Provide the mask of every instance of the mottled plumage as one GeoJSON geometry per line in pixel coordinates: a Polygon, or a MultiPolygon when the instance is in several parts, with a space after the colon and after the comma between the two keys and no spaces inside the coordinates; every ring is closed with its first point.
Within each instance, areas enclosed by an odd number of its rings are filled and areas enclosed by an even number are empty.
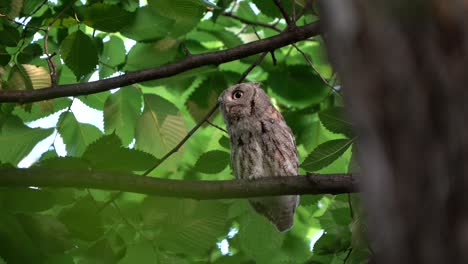
{"type": "MultiPolygon", "coordinates": [[[[269,98],[261,88],[259,83],[241,83],[226,89],[219,97],[220,108],[229,132],[231,147],[231,162],[234,173],[237,178],[254,178],[274,176],[291,176],[298,175],[298,163],[297,152],[294,137],[281,114],[272,104],[269,98]]],[[[283,196],[277,196],[254,198],[248,200],[257,212],[265,216],[281,231],[289,230],[293,226],[294,215],[299,199],[298,195],[287,195],[283,196]]]]}

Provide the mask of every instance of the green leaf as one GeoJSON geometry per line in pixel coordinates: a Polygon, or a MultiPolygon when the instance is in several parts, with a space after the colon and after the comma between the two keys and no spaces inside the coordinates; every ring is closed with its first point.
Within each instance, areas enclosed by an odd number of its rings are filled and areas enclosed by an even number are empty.
{"type": "MultiPolygon", "coordinates": [[[[275,5],[274,1],[254,0],[253,1],[253,2],[261,11],[261,13],[273,18],[283,18],[283,17],[277,6],[275,5]]],[[[292,6],[293,0],[282,0],[281,2],[285,8],[287,13],[290,14],[292,13],[292,6]]],[[[301,5],[300,7],[297,3],[296,6],[296,10],[301,10],[301,5]]],[[[302,1],[298,1],[296,2],[300,2],[302,1]]]]}
{"type": "Polygon", "coordinates": [[[36,120],[47,116],[53,113],[55,113],[70,106],[71,102],[70,98],[58,98],[56,99],[38,102],[33,103],[29,105],[31,107],[28,109],[23,105],[19,105],[15,107],[13,113],[21,118],[24,122],[28,122],[36,120]]]}
{"type": "Polygon", "coordinates": [[[223,147],[227,149],[230,149],[230,142],[229,138],[223,135],[220,139],[219,142],[219,144],[223,147]]]}
{"type": "Polygon", "coordinates": [[[51,85],[51,81],[49,73],[45,68],[27,64],[16,64],[12,69],[10,73],[10,78],[7,84],[9,89],[18,90],[25,90],[38,89],[52,86],[51,85]]]}
{"type": "Polygon", "coordinates": [[[125,27],[120,30],[121,34],[136,41],[142,42],[145,41],[151,41],[161,39],[167,36],[169,31],[172,27],[174,23],[174,20],[163,16],[156,12],[148,6],[144,6],[146,7],[141,7],[136,10],[135,18],[132,23],[125,27]]]}
{"type": "Polygon", "coordinates": [[[40,263],[43,257],[38,248],[34,245],[33,241],[24,230],[22,226],[13,215],[0,211],[0,256],[8,263],[40,263]]]}
{"type": "Polygon", "coordinates": [[[34,239],[33,241],[44,255],[53,255],[62,253],[73,247],[68,230],[65,225],[52,216],[46,215],[34,214],[32,215],[20,214],[16,216],[23,228],[29,236],[34,239]]]}
{"type": "Polygon", "coordinates": [[[153,10],[161,15],[171,19],[175,21],[175,23],[170,31],[170,36],[175,38],[183,35],[189,32],[196,26],[203,16],[205,9],[201,2],[194,0],[148,0],[148,4],[153,10]]]}
{"type": "Polygon", "coordinates": [[[40,161],[34,164],[35,167],[47,168],[58,169],[63,169],[79,171],[89,171],[91,168],[91,166],[87,160],[81,158],[73,157],[51,157],[53,158],[48,158],[40,161]]]}
{"type": "Polygon", "coordinates": [[[293,66],[285,66],[275,67],[269,74],[267,83],[271,88],[278,101],[286,105],[290,105],[295,107],[302,108],[320,103],[326,98],[330,91],[328,87],[324,85],[324,84],[318,75],[316,75],[310,67],[298,65],[293,66]]]}
{"type": "Polygon", "coordinates": [[[335,140],[331,140],[321,144],[314,149],[304,161],[301,165],[302,168],[308,171],[317,171],[331,164],[337,159],[350,147],[353,142],[353,139],[337,139],[335,140]]]}
{"type": "Polygon", "coordinates": [[[27,1],[23,1],[23,8],[22,13],[28,16],[42,4],[45,2],[42,0],[29,0],[27,1]]]}
{"type": "Polygon", "coordinates": [[[349,241],[343,239],[337,236],[329,234],[325,234],[315,243],[314,248],[314,253],[318,254],[319,255],[323,255],[336,254],[344,251],[348,249],[349,245],[349,241]]]}
{"type": "Polygon", "coordinates": [[[34,43],[27,46],[18,54],[17,59],[18,63],[24,64],[28,63],[33,59],[43,54],[43,53],[42,49],[40,45],[36,43],[34,43]]]}
{"type": "Polygon", "coordinates": [[[104,45],[103,50],[100,56],[100,63],[102,63],[99,70],[99,76],[101,79],[112,75],[116,70],[109,68],[109,66],[114,68],[121,64],[125,63],[126,57],[126,52],[123,41],[121,38],[115,36],[111,36],[109,41],[105,42],[104,45]]]}
{"type": "Polygon", "coordinates": [[[230,159],[230,156],[228,152],[217,150],[213,150],[202,154],[195,164],[195,170],[204,173],[211,174],[215,174],[220,172],[224,170],[229,163],[230,159]]]}
{"type": "Polygon", "coordinates": [[[119,262],[117,263],[122,264],[146,263],[152,263],[157,259],[159,259],[159,254],[157,254],[152,246],[150,241],[141,241],[143,242],[133,243],[129,245],[126,253],[124,258],[119,262]]]}
{"type": "Polygon", "coordinates": [[[90,6],[86,7],[84,11],[85,13],[83,22],[87,25],[93,28],[106,32],[114,32],[119,31],[123,27],[133,22],[134,17],[134,13],[129,12],[123,9],[116,5],[110,5],[101,3],[97,3],[90,6]]]}
{"type": "Polygon", "coordinates": [[[178,48],[179,44],[175,39],[167,39],[169,38],[152,43],[139,43],[132,47],[132,48],[129,52],[127,62],[124,68],[126,70],[132,71],[133,70],[137,70],[159,66],[165,64],[174,60],[178,52],[178,48]]]}
{"type": "Polygon", "coordinates": [[[99,214],[97,206],[98,206],[92,198],[88,195],[75,203],[72,207],[64,209],[60,212],[58,218],[67,228],[70,232],[73,237],[87,241],[92,241],[96,240],[101,237],[104,233],[104,229],[102,225],[101,215],[99,214]]]}
{"type": "Polygon", "coordinates": [[[8,64],[11,59],[11,56],[7,51],[4,46],[0,46],[0,66],[4,66],[8,64]]]}
{"type": "Polygon", "coordinates": [[[243,215],[240,221],[239,234],[238,234],[240,242],[241,250],[247,255],[254,259],[258,263],[269,263],[268,260],[275,259],[275,256],[280,253],[284,238],[284,233],[278,232],[272,224],[264,217],[256,213],[252,210],[250,210],[249,214],[243,215]]]}
{"type": "Polygon", "coordinates": [[[93,169],[100,171],[114,171],[121,172],[142,171],[147,169],[156,163],[157,160],[151,155],[141,151],[129,149],[121,147],[121,142],[115,133],[102,137],[88,147],[82,157],[89,161],[93,169]]]}
{"type": "Polygon", "coordinates": [[[111,94],[106,101],[104,107],[104,128],[106,133],[115,132],[122,140],[124,145],[130,144],[134,137],[134,133],[136,125],[136,121],[141,111],[141,93],[138,89],[131,87],[124,87],[115,93],[111,94]]]}
{"type": "Polygon", "coordinates": [[[70,156],[81,156],[84,151],[89,144],[93,142],[102,135],[101,131],[93,125],[87,124],[79,123],[72,112],[65,112],[61,114],[58,123],[60,127],[57,128],[66,146],[67,154],[70,156]]]}
{"type": "Polygon", "coordinates": [[[335,133],[342,134],[350,138],[354,137],[352,124],[346,119],[344,115],[344,111],[343,107],[332,107],[320,112],[319,113],[319,117],[321,122],[328,131],[335,133]]]}
{"type": "Polygon", "coordinates": [[[13,47],[17,46],[17,45],[20,40],[20,35],[17,29],[14,27],[7,24],[2,24],[3,28],[0,28],[0,35],[2,36],[0,39],[0,45],[8,46],[9,47],[13,47]]]}
{"type": "Polygon", "coordinates": [[[1,128],[0,137],[0,162],[9,163],[16,165],[20,161],[28,154],[29,154],[35,145],[40,141],[52,134],[54,129],[50,128],[51,129],[30,128],[23,124],[21,120],[15,117],[11,117],[6,120],[1,128]]]}
{"type": "Polygon", "coordinates": [[[148,197],[144,202],[144,207],[143,220],[146,225],[151,229],[158,228],[160,233],[156,236],[156,240],[161,247],[165,249],[176,253],[200,256],[205,256],[206,252],[213,247],[219,237],[227,232],[227,228],[226,224],[227,218],[227,206],[219,201],[197,201],[189,199],[177,199],[148,197]]]}
{"type": "Polygon", "coordinates": [[[234,84],[240,76],[237,74],[230,72],[217,72],[210,75],[202,82],[189,97],[186,104],[192,116],[196,122],[199,122],[213,106],[217,103],[217,99],[221,92],[232,84],[234,84]]]}
{"type": "Polygon", "coordinates": [[[98,62],[98,55],[96,47],[92,39],[81,31],[79,30],[70,34],[62,41],[61,46],[61,55],[66,64],[73,72],[78,79],[94,70],[98,62]]]}
{"type": "Polygon", "coordinates": [[[103,92],[86,95],[76,97],[82,102],[91,108],[98,110],[103,110],[105,102],[111,93],[109,91],[105,91],[103,92]]]}
{"type": "Polygon", "coordinates": [[[185,135],[187,130],[182,116],[177,107],[170,102],[163,98],[153,94],[144,94],[144,101],[145,105],[143,113],[137,121],[135,136],[136,140],[136,147],[139,149],[152,154],[158,158],[160,158],[180,142],[180,141],[185,135]]]}
{"type": "Polygon", "coordinates": [[[39,190],[28,188],[20,188],[16,189],[12,189],[2,190],[1,196],[3,210],[14,212],[38,212],[46,210],[50,208],[54,205],[55,200],[53,195],[50,191],[44,190],[39,190]]]}

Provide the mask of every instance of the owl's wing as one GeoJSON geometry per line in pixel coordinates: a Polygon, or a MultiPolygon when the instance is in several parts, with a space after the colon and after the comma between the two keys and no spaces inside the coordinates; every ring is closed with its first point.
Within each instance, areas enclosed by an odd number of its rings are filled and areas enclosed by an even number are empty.
{"type": "Polygon", "coordinates": [[[298,175],[298,156],[294,137],[291,130],[282,118],[270,120],[270,122],[265,122],[265,129],[270,132],[263,135],[263,141],[268,158],[268,166],[271,171],[271,176],[293,176],[298,175]]]}

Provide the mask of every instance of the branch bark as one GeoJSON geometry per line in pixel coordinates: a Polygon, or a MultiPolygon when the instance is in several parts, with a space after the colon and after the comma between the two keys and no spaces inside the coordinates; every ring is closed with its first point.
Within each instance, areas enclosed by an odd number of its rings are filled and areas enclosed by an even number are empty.
{"type": "Polygon", "coordinates": [[[271,177],[254,180],[229,180],[215,181],[162,179],[131,174],[121,174],[106,172],[91,172],[85,171],[81,172],[62,170],[40,169],[25,169],[4,168],[0,170],[0,187],[26,187],[30,186],[45,187],[66,187],[87,188],[131,192],[151,195],[198,199],[202,200],[215,199],[240,198],[292,194],[335,194],[357,192],[357,178],[351,174],[334,174],[326,175],[310,174],[303,176],[277,177],[271,177]]]}
{"type": "Polygon", "coordinates": [[[321,33],[320,28],[320,23],[314,23],[295,28],[289,31],[281,33],[275,36],[241,45],[230,49],[219,51],[189,56],[182,60],[172,63],[153,68],[137,71],[127,73],[121,76],[106,79],[92,82],[84,83],[62,85],[36,90],[0,90],[0,102],[16,102],[20,103],[33,102],[63,97],[85,95],[101,92],[141,82],[169,77],[186,71],[192,69],[208,65],[217,65],[264,52],[269,51],[307,39],[321,33]]]}

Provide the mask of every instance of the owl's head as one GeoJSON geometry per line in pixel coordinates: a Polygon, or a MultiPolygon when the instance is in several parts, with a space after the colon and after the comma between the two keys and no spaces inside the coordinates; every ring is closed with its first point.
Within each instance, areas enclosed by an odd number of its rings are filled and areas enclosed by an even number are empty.
{"type": "Polygon", "coordinates": [[[243,83],[237,84],[228,88],[219,96],[218,100],[220,104],[220,108],[223,114],[226,119],[236,119],[253,116],[260,116],[272,106],[270,99],[260,87],[260,83],[256,82],[252,82],[248,83],[243,83]]]}

